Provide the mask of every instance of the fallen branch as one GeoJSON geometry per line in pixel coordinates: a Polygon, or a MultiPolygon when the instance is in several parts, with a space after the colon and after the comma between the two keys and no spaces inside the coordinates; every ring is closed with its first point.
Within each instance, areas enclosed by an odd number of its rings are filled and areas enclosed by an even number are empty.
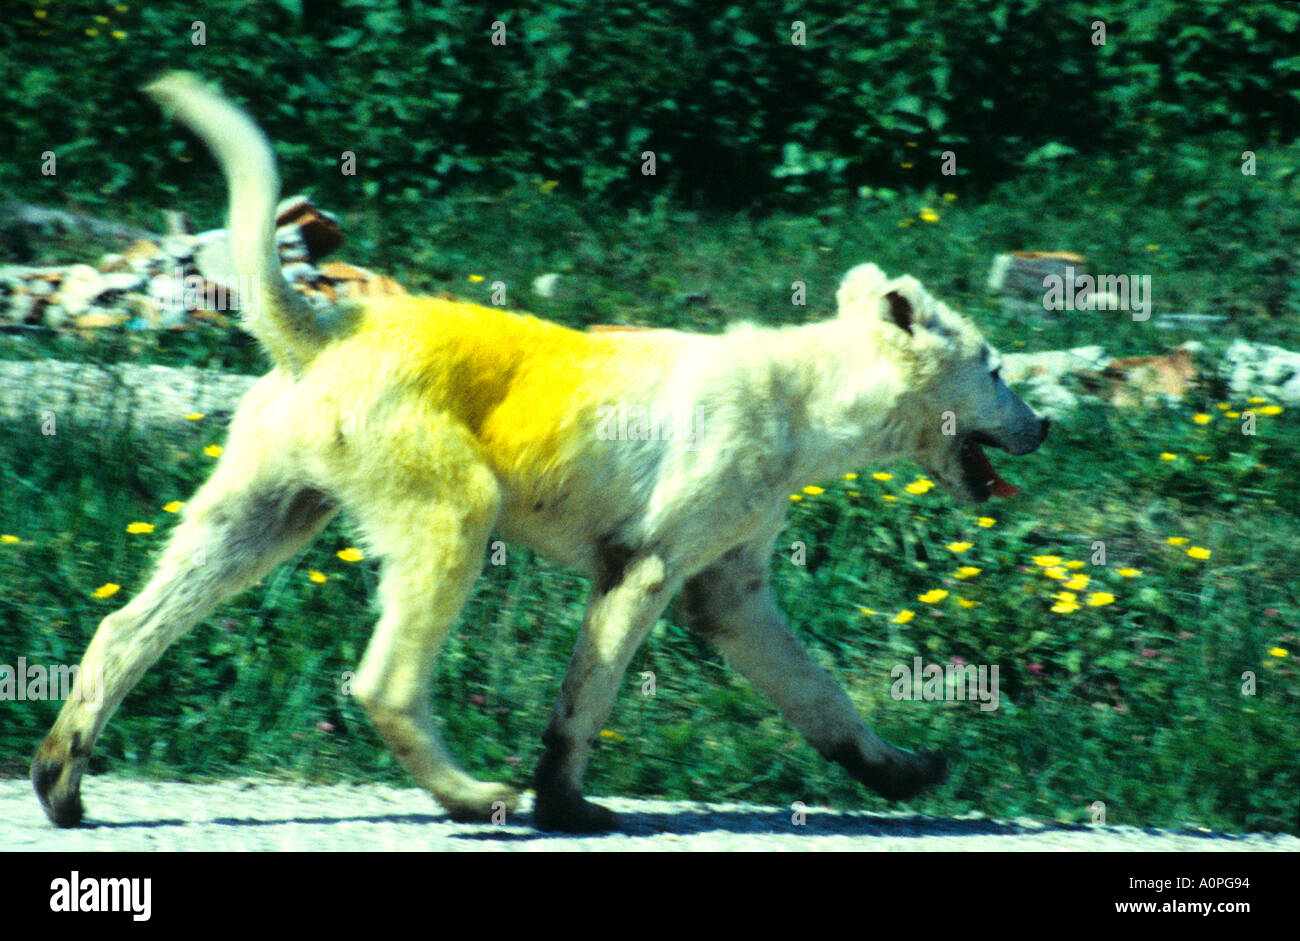
{"type": "Polygon", "coordinates": [[[162,236],[136,227],[99,219],[79,213],[56,209],[45,208],[18,202],[9,202],[0,207],[0,231],[24,229],[46,232],[53,230],[60,233],[79,232],[118,240],[129,243],[139,240],[158,241],[162,236]]]}
{"type": "Polygon", "coordinates": [[[155,365],[74,363],[47,360],[26,362],[0,361],[0,418],[31,429],[34,434],[62,434],[73,428],[76,433],[125,430],[134,437],[155,439],[160,435],[171,435],[196,427],[187,414],[203,414],[205,421],[223,423],[257,377],[155,365]]]}

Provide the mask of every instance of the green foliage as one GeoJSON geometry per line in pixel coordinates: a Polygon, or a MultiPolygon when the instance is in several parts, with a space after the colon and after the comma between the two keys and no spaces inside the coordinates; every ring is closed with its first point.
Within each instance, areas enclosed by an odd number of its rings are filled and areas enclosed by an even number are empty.
{"type": "Polygon", "coordinates": [[[793,0],[761,5],[589,0],[525,3],[501,12],[444,1],[414,4],[404,0],[274,3],[237,0],[203,9],[206,45],[194,45],[194,7],[174,0],[145,4],[29,2],[0,24],[0,137],[15,142],[0,173],[0,188],[41,200],[77,195],[101,202],[179,188],[207,158],[163,123],[135,89],[164,68],[190,68],[218,80],[253,111],[279,149],[286,179],[332,204],[416,202],[436,198],[447,185],[553,180],[594,197],[646,205],[666,191],[702,205],[737,207],[870,187],[901,189],[938,185],[970,194],[1058,154],[1103,155],[1130,148],[1158,160],[1170,141],[1208,131],[1230,132],[1237,153],[1292,139],[1300,122],[1299,10],[1266,2],[1143,0],[1001,0],[959,4],[909,0],[880,4],[793,0]],[[58,156],[58,177],[38,173],[46,150],[58,156]],[[957,179],[940,175],[941,155],[956,154],[957,179]],[[337,173],[345,151],[358,157],[355,177],[337,173]],[[656,154],[656,176],[641,175],[644,151],[656,154]],[[505,23],[505,45],[492,45],[492,22],[505,23]],[[1092,44],[1097,21],[1106,23],[1106,45],[1092,44]],[[804,44],[794,44],[796,22],[805,26],[804,44]]]}

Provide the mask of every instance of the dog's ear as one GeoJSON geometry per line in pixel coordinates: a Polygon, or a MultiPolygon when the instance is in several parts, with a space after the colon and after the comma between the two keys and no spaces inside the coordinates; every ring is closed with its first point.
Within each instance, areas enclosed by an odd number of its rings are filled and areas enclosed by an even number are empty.
{"type": "Polygon", "coordinates": [[[838,309],[841,314],[870,309],[867,303],[882,294],[887,279],[882,270],[874,264],[868,263],[856,266],[844,275],[836,295],[838,309]]]}
{"type": "Polygon", "coordinates": [[[888,305],[888,314],[893,323],[910,335],[915,317],[915,312],[910,300],[898,291],[894,290],[887,294],[885,298],[888,305]]]}
{"type": "Polygon", "coordinates": [[[880,318],[913,336],[918,329],[930,329],[933,325],[934,302],[917,279],[907,274],[886,282],[882,289],[884,303],[880,305],[880,318]]]}
{"type": "Polygon", "coordinates": [[[840,316],[864,316],[897,328],[910,336],[919,328],[927,326],[930,301],[923,287],[914,277],[905,275],[889,280],[875,264],[863,264],[851,269],[845,276],[837,293],[840,316]]]}

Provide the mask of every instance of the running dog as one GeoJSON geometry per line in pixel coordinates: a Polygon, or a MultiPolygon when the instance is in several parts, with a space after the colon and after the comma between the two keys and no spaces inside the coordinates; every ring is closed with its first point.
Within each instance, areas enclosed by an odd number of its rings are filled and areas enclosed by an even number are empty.
{"type": "Polygon", "coordinates": [[[591,593],[577,644],[547,729],[535,783],[534,825],[544,830],[595,831],[616,827],[616,815],[580,796],[592,741],[609,713],[629,660],[675,595],[680,619],[709,640],[825,756],[886,798],[905,799],[945,776],[943,754],[898,749],[865,727],[846,695],[789,631],[769,584],[769,564],[793,489],[877,462],[910,457],[957,500],[977,502],[1017,492],[991,468],[984,446],[1024,455],[1041,445],[1049,425],[1001,382],[996,357],[971,323],[932,297],[911,277],[888,278],[874,265],[858,266],[843,279],[834,319],[783,328],[736,327],[716,336],[661,330],[584,333],[519,313],[429,297],[375,297],[316,311],[284,280],[277,255],[273,217],[280,187],[270,144],[244,111],[191,75],[172,72],[145,89],[213,150],[229,188],[228,238],[235,273],[254,288],[242,302],[245,323],[275,364],[241,401],[215,472],[188,503],[146,586],[124,608],[104,618],[83,657],[80,678],[104,677],[95,697],[75,689],[34,758],[31,777],[46,814],[60,827],[81,821],[80,780],[97,736],[127,693],[167,648],[214,609],[302,549],[341,508],[357,522],[367,550],[380,560],[382,613],[356,675],[354,692],[395,756],[456,820],[481,820],[517,806],[514,789],[467,776],[444,749],[435,726],[430,692],[434,661],[479,574],[490,533],[518,542],[589,576],[591,593]]]}

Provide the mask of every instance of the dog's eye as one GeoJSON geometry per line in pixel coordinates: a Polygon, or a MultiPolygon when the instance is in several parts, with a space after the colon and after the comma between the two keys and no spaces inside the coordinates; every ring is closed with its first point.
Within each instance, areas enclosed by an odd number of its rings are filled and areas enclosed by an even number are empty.
{"type": "Polygon", "coordinates": [[[999,381],[1001,368],[999,366],[991,371],[990,376],[995,382],[999,381]]]}

